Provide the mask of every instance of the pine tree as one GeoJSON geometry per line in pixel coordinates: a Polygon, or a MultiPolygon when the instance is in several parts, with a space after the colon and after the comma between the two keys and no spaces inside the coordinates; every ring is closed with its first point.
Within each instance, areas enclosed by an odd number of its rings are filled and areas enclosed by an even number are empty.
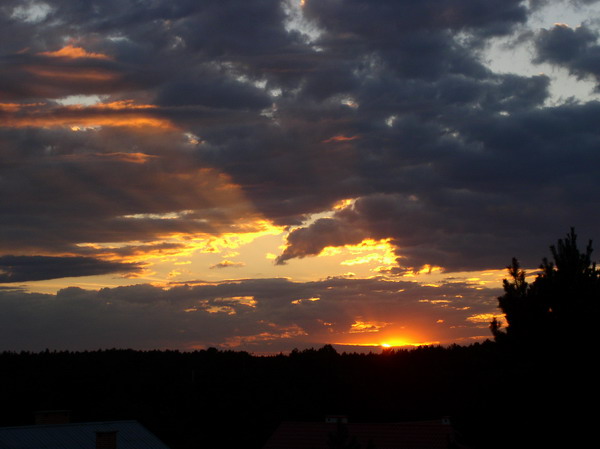
{"type": "Polygon", "coordinates": [[[491,329],[497,342],[510,342],[525,346],[540,344],[562,345],[571,343],[579,345],[591,341],[595,332],[595,321],[600,307],[600,272],[590,257],[593,251],[591,240],[583,253],[578,249],[576,232],[572,229],[565,239],[559,239],[557,245],[550,247],[553,261],[544,258],[537,276],[530,285],[526,280],[526,273],[515,258],[507,269],[511,279],[503,281],[504,295],[498,298],[500,308],[505,315],[507,326],[504,331],[497,320],[492,321],[491,329]]]}

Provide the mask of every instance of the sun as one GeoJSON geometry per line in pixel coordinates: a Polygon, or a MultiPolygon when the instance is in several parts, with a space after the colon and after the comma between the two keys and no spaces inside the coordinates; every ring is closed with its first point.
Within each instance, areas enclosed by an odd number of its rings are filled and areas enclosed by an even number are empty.
{"type": "Polygon", "coordinates": [[[409,347],[415,347],[427,345],[438,344],[440,343],[438,342],[429,341],[425,342],[415,342],[414,340],[405,338],[393,338],[379,343],[379,346],[384,349],[396,348],[409,347]]]}

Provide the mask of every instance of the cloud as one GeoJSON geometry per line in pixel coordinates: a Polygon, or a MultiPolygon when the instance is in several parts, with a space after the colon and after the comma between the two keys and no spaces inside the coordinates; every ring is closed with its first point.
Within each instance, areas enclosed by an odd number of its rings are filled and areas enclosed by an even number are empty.
{"type": "MultiPolygon", "coordinates": [[[[76,94],[109,94],[118,89],[130,88],[134,86],[133,75],[128,67],[109,58],[89,57],[72,57],[58,51],[34,54],[28,52],[0,55],[1,66],[0,73],[3,77],[3,97],[13,101],[20,101],[30,98],[54,99],[76,94]]],[[[88,55],[99,55],[99,53],[89,53],[88,55]]]]}
{"type": "Polygon", "coordinates": [[[189,73],[184,73],[175,77],[162,85],[156,99],[157,104],[168,106],[180,106],[201,105],[212,108],[223,109],[251,109],[258,111],[270,107],[272,100],[266,92],[250,82],[235,79],[235,73],[229,73],[226,68],[208,64],[199,66],[192,77],[189,73]]]}
{"type": "Polygon", "coordinates": [[[224,260],[216,264],[210,266],[211,269],[217,269],[235,267],[242,267],[246,265],[244,262],[237,262],[226,260],[224,260]]]}
{"type": "Polygon", "coordinates": [[[68,277],[88,276],[138,271],[140,267],[136,264],[105,261],[87,257],[62,257],[40,256],[0,256],[0,283],[9,283],[44,280],[68,277]]]}
{"type": "Polygon", "coordinates": [[[288,245],[281,255],[276,259],[276,263],[281,264],[292,258],[297,257],[315,256],[322,252],[327,246],[342,246],[350,244],[358,244],[363,240],[370,237],[351,220],[346,221],[329,218],[321,218],[309,226],[295,229],[288,235],[287,240],[288,245]]]}
{"type": "Polygon", "coordinates": [[[374,4],[366,0],[357,0],[347,4],[340,0],[307,1],[304,9],[310,17],[318,21],[327,31],[350,30],[357,34],[383,37],[414,33],[417,29],[427,29],[432,31],[449,29],[453,30],[470,29],[477,30],[485,35],[508,32],[512,26],[526,21],[527,11],[520,0],[493,0],[483,4],[474,0],[445,0],[441,1],[427,0],[415,4],[409,1],[385,1],[380,4],[374,4]],[[368,23],[383,23],[381,27],[369,27],[368,23]]]}
{"type": "Polygon", "coordinates": [[[77,59],[81,58],[104,59],[111,59],[109,56],[101,53],[95,53],[86,51],[83,47],[77,47],[70,44],[65,46],[58,50],[53,51],[49,51],[38,53],[42,55],[59,58],[77,59]]]}
{"type": "Polygon", "coordinates": [[[102,103],[89,106],[75,105],[58,106],[52,105],[26,104],[20,107],[14,103],[0,104],[0,115],[3,127],[15,128],[30,127],[67,127],[73,131],[89,128],[94,128],[110,126],[144,128],[166,129],[173,128],[173,124],[166,119],[162,118],[153,105],[138,105],[129,100],[109,103],[102,103]]]}
{"type": "Polygon", "coordinates": [[[69,288],[61,290],[54,295],[30,293],[0,289],[0,349],[26,350],[57,349],[82,349],[109,347],[189,349],[212,346],[249,350],[260,353],[288,351],[296,347],[305,347],[328,341],[352,344],[371,342],[378,345],[378,338],[405,337],[417,343],[425,335],[442,342],[471,337],[473,332],[485,338],[488,334],[487,323],[474,322],[470,317],[493,312],[497,290],[477,289],[477,285],[465,282],[443,283],[436,287],[429,287],[406,281],[389,282],[382,279],[351,280],[339,278],[313,282],[293,282],[282,279],[252,279],[227,282],[175,285],[167,289],[143,285],[101,289],[97,291],[69,288]],[[370,300],[365,303],[364,294],[369,294],[370,300]]]}
{"type": "Polygon", "coordinates": [[[553,28],[540,30],[535,39],[535,46],[537,54],[535,61],[539,63],[545,62],[564,67],[572,74],[580,78],[593,77],[597,83],[600,78],[600,45],[598,45],[598,32],[585,24],[574,28],[564,24],[556,24],[553,28]]]}
{"type": "Polygon", "coordinates": [[[120,127],[101,127],[97,129],[74,131],[60,128],[4,129],[2,152],[7,163],[0,168],[1,182],[4,194],[0,202],[4,214],[0,224],[4,238],[0,244],[0,251],[14,254],[59,252],[81,253],[90,249],[79,245],[111,243],[113,252],[125,244],[137,247],[152,243],[155,247],[161,238],[186,234],[219,236],[224,233],[238,231],[242,219],[248,232],[261,227],[251,226],[252,222],[259,219],[238,188],[224,175],[197,162],[193,151],[196,145],[181,133],[168,130],[133,130],[120,127]]]}
{"type": "MultiPolygon", "coordinates": [[[[553,79],[549,76],[516,74],[519,63],[495,72],[488,63],[495,39],[519,37],[536,48],[533,63],[550,63],[567,69],[576,77],[597,79],[598,27],[592,20],[575,29],[560,25],[544,30],[533,29],[533,15],[556,1],[480,0],[306,0],[301,11],[295,2],[268,0],[153,1],[142,6],[134,0],[73,2],[66,0],[27,2],[7,0],[0,7],[0,75],[2,79],[0,113],[0,257],[56,257],[54,276],[72,276],[79,272],[101,273],[200,252],[215,252],[269,234],[287,232],[286,245],[275,262],[293,267],[299,258],[316,257],[326,248],[355,245],[367,239],[386,240],[394,249],[398,264],[385,274],[403,274],[429,266],[451,271],[502,268],[516,255],[528,266],[536,266],[552,241],[574,225],[583,237],[594,237],[600,202],[598,101],[559,101],[551,97],[553,79]]],[[[269,335],[314,336],[315,325],[267,315],[258,320],[242,334],[231,331],[216,342],[268,341],[269,335]]],[[[201,324],[218,335],[219,323],[233,323],[248,306],[210,302],[213,296],[205,297],[213,312],[173,312],[173,324],[197,315],[208,318],[201,324]]],[[[320,297],[321,301],[300,301],[298,310],[326,312],[331,293],[282,281],[244,280],[243,285],[306,290],[289,301],[320,297]]],[[[42,259],[28,258],[12,275],[26,279],[52,271],[42,259]]],[[[259,295],[229,286],[213,286],[221,298],[259,295]]],[[[369,317],[357,312],[343,324],[387,322],[384,316],[369,317]]],[[[180,343],[159,315],[153,318],[168,340],[180,343]]],[[[91,299],[98,294],[73,290],[57,296],[70,295],[91,299]]],[[[142,291],[162,305],[160,292],[147,287],[142,291]]],[[[385,284],[365,281],[363,293],[380,287],[385,284]]],[[[345,291],[357,283],[329,281],[345,291]]],[[[271,291],[253,312],[278,295],[271,291]]],[[[33,302],[49,297],[27,296],[33,302]]],[[[209,275],[234,272],[214,270],[209,275]]],[[[202,333],[197,341],[211,340],[202,333]]]]}
{"type": "MultiPolygon", "coordinates": [[[[366,239],[388,239],[395,248],[399,268],[418,271],[427,266],[440,266],[449,271],[458,271],[497,268],[505,266],[513,257],[517,257],[530,266],[537,266],[542,255],[548,254],[548,246],[554,239],[550,231],[560,234],[557,224],[568,227],[568,221],[587,222],[582,214],[586,209],[584,195],[577,184],[569,185],[567,177],[563,183],[567,189],[572,189],[572,203],[568,209],[553,196],[557,193],[550,188],[541,194],[534,205],[529,203],[530,198],[516,199],[508,191],[505,196],[498,192],[478,192],[468,189],[447,189],[432,193],[404,195],[396,194],[380,194],[361,197],[351,205],[335,212],[331,218],[320,219],[309,225],[294,229],[287,237],[287,246],[277,259],[278,263],[293,263],[291,259],[319,255],[325,248],[356,244],[366,239]],[[511,225],[512,219],[538,230],[543,238],[517,233],[511,225]]],[[[522,180],[516,178],[513,182],[516,191],[522,188],[519,184],[522,180]]],[[[592,235],[593,229],[588,226],[582,230],[592,235]]],[[[560,150],[554,157],[561,158],[560,150]]]]}

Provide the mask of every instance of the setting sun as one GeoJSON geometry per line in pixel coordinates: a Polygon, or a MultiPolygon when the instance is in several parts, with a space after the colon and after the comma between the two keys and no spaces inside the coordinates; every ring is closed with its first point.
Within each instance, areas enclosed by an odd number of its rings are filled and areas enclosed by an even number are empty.
{"type": "Polygon", "coordinates": [[[402,347],[405,346],[419,346],[423,344],[419,343],[410,343],[410,342],[406,340],[399,339],[397,340],[390,340],[383,343],[382,342],[380,346],[384,348],[402,347]]]}

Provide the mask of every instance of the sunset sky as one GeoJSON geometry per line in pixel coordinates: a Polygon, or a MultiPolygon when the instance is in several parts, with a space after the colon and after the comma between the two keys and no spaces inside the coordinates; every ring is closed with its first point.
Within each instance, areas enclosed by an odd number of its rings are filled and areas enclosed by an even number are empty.
{"type": "Polygon", "coordinates": [[[488,339],[506,267],[514,256],[534,271],[553,243],[574,226],[583,243],[600,236],[600,0],[1,0],[0,15],[0,350],[74,350],[112,348],[191,350],[212,347],[263,354],[333,344],[340,350],[403,345],[469,343],[488,339]]]}

